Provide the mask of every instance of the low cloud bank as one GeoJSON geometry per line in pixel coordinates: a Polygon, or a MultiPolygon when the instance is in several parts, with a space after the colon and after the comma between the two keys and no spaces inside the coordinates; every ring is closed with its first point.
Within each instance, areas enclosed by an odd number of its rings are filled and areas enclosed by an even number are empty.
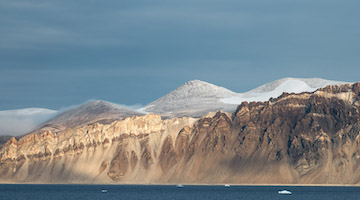
{"type": "MultiPolygon", "coordinates": [[[[11,110],[0,111],[0,136],[7,135],[14,136],[18,136],[26,134],[34,130],[40,126],[43,123],[54,117],[59,114],[67,111],[82,105],[84,104],[79,105],[75,105],[64,107],[58,111],[42,108],[27,108],[23,109],[11,110]]],[[[115,104],[120,106],[131,110],[138,111],[142,106],[141,104],[127,105],[119,104],[115,104]]],[[[95,100],[90,100],[83,103],[85,104],[95,100]]]]}
{"type": "Polygon", "coordinates": [[[29,133],[30,132],[35,129],[42,123],[56,115],[58,113],[57,111],[41,108],[27,108],[24,109],[0,111],[0,135],[6,135],[17,136],[29,133]]]}

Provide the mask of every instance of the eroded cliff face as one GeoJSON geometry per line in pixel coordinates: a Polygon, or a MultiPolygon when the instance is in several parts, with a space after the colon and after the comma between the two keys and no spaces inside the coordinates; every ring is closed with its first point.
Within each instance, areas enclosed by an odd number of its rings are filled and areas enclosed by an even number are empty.
{"type": "Polygon", "coordinates": [[[135,181],[152,180],[152,176],[157,176],[159,169],[154,165],[161,152],[161,147],[165,140],[175,140],[178,133],[184,126],[191,126],[197,119],[189,118],[178,118],[162,120],[160,116],[152,114],[144,116],[134,116],[121,121],[116,121],[109,124],[102,124],[96,123],[84,126],[68,129],[55,133],[49,131],[45,131],[40,134],[30,134],[25,136],[18,141],[13,138],[4,145],[0,153],[1,159],[0,176],[2,180],[15,181],[58,182],[91,182],[135,181]]]}
{"type": "MultiPolygon", "coordinates": [[[[239,106],[233,117],[237,138],[235,144],[235,150],[237,157],[233,162],[241,162],[241,160],[248,160],[247,165],[255,159],[259,160],[257,166],[260,172],[264,171],[273,170],[269,165],[275,165],[285,169],[276,174],[284,181],[294,183],[358,183],[360,172],[358,168],[359,162],[358,154],[359,150],[359,133],[360,129],[359,116],[360,83],[351,85],[331,86],[321,89],[313,93],[293,94],[284,94],[280,97],[263,103],[245,103],[239,106]]],[[[265,177],[257,177],[261,179],[265,177]]]]}
{"type": "Polygon", "coordinates": [[[11,181],[57,182],[116,183],[272,183],[276,184],[313,183],[341,183],[358,184],[360,180],[360,135],[359,111],[360,101],[360,82],[352,85],[330,86],[312,93],[292,94],[284,94],[280,97],[266,102],[242,103],[232,115],[221,112],[198,119],[186,118],[162,120],[160,116],[152,114],[131,118],[106,124],[97,123],[53,133],[47,130],[39,134],[30,134],[18,140],[12,138],[0,150],[0,179],[11,181]]]}

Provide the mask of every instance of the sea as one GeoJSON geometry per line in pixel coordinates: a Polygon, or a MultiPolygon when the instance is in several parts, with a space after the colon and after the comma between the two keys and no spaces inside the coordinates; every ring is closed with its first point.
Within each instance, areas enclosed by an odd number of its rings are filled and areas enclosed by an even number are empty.
{"type": "Polygon", "coordinates": [[[179,188],[175,185],[66,185],[16,184],[0,184],[0,200],[227,200],[243,199],[246,200],[283,200],[287,199],[298,200],[320,199],[329,200],[345,200],[360,199],[360,187],[339,187],[309,186],[230,186],[229,188],[222,186],[192,185],[186,185],[182,188],[179,188]],[[282,195],[277,192],[281,190],[286,190],[291,191],[292,195],[282,195]]]}

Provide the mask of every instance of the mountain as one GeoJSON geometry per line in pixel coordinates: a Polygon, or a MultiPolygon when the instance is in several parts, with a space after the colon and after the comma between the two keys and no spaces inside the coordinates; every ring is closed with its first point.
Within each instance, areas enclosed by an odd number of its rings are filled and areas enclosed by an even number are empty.
{"type": "Polygon", "coordinates": [[[44,127],[51,127],[59,129],[70,128],[77,126],[84,125],[96,122],[109,123],[115,120],[119,120],[136,115],[139,116],[143,115],[143,114],[123,107],[119,105],[102,100],[94,100],[68,110],[43,123],[44,127]]]}
{"type": "Polygon", "coordinates": [[[0,138],[0,148],[9,140],[14,136],[6,135],[1,135],[0,138]]]}
{"type": "Polygon", "coordinates": [[[314,91],[318,88],[330,85],[344,84],[346,82],[332,81],[317,78],[307,79],[284,78],[264,85],[244,93],[236,93],[224,88],[202,81],[196,80],[188,82],[161,98],[136,111],[122,107],[116,104],[100,100],[96,101],[91,101],[79,106],[64,112],[57,111],[41,108],[34,108],[4,111],[0,111],[0,135],[11,135],[16,136],[23,135],[35,130],[41,125],[41,130],[50,130],[54,132],[67,128],[99,121],[105,123],[135,115],[143,115],[143,112],[159,114],[163,117],[167,118],[187,116],[192,117],[200,117],[205,115],[210,112],[216,112],[218,109],[226,112],[234,112],[238,104],[240,104],[245,101],[265,101],[279,96],[284,92],[293,92],[297,93],[314,91]]]}
{"type": "Polygon", "coordinates": [[[312,92],[319,88],[320,88],[330,85],[346,84],[348,82],[334,81],[317,78],[302,79],[300,78],[285,78],[283,79],[277,80],[261,86],[245,93],[236,93],[229,90],[200,80],[196,80],[188,82],[166,95],[151,103],[140,110],[150,113],[153,113],[168,117],[179,117],[184,116],[199,117],[204,115],[209,112],[213,112],[220,110],[227,112],[233,112],[236,110],[236,106],[245,101],[251,102],[252,101],[267,101],[271,98],[275,98],[279,96],[284,92],[291,93],[312,92]]]}
{"type": "Polygon", "coordinates": [[[56,115],[57,111],[43,108],[25,108],[27,109],[22,109],[10,110],[0,111],[0,135],[8,135],[17,136],[22,135],[28,133],[33,130],[34,130],[43,122],[56,115]]]}
{"type": "Polygon", "coordinates": [[[244,93],[239,93],[231,97],[221,99],[221,102],[228,104],[234,104],[238,105],[245,101],[249,102],[256,101],[267,101],[271,98],[276,98],[280,96],[283,92],[290,93],[312,92],[320,88],[325,87],[329,85],[333,85],[350,84],[347,82],[327,80],[319,78],[284,78],[266,84],[254,89],[244,93]]]}
{"type": "Polygon", "coordinates": [[[38,134],[30,134],[18,139],[12,138],[0,149],[0,180],[11,182],[123,184],[175,184],[179,183],[230,184],[360,184],[360,83],[329,86],[312,92],[294,93],[285,93],[278,97],[262,102],[243,102],[231,115],[220,111],[211,116],[204,116],[199,119],[188,117],[181,118],[163,119],[159,115],[151,114],[140,116],[133,116],[106,124],[94,123],[78,126],[54,133],[50,131],[44,131],[38,134]]]}
{"type": "Polygon", "coordinates": [[[213,112],[217,110],[228,110],[225,104],[221,103],[220,99],[224,98],[228,98],[237,94],[225,88],[214,85],[203,81],[198,80],[194,80],[186,83],[168,94],[149,104],[142,108],[142,111],[158,114],[165,116],[173,117],[188,116],[199,117],[204,115],[209,112],[213,112]]]}

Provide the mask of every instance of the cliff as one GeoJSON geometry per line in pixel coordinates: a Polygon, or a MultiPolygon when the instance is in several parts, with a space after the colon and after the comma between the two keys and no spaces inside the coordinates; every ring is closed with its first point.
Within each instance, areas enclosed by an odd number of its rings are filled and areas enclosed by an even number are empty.
{"type": "Polygon", "coordinates": [[[360,83],[343,85],[329,86],[311,93],[291,94],[285,93],[278,98],[263,102],[242,103],[233,114],[221,112],[197,119],[187,117],[162,120],[160,116],[152,114],[131,117],[109,123],[95,123],[69,128],[56,132],[49,130],[38,131],[17,140],[13,138],[4,144],[0,152],[0,177],[2,181],[27,182],[70,183],[220,183],[252,183],[295,184],[299,183],[332,184],[358,184],[360,180],[360,154],[359,139],[360,125],[359,120],[360,83]]]}

